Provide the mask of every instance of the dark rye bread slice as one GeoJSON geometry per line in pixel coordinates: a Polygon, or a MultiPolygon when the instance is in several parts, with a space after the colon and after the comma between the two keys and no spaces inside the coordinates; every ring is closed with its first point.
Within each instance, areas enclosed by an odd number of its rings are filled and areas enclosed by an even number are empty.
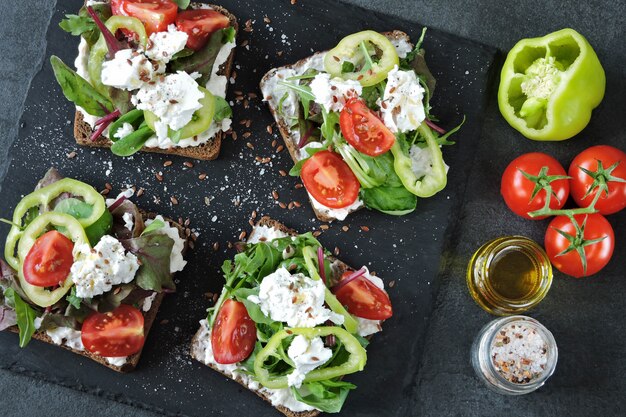
{"type": "MultiPolygon", "coordinates": [[[[291,157],[295,164],[299,159],[299,150],[297,146],[297,139],[292,135],[292,130],[283,118],[278,114],[278,110],[273,104],[269,97],[264,95],[263,99],[268,102],[268,105],[282,136],[286,146],[289,151],[291,157]]],[[[293,64],[272,69],[264,75],[260,83],[261,92],[263,90],[268,80],[277,75],[278,71],[286,69],[297,69],[307,65],[307,64],[314,56],[326,53],[328,51],[322,51],[306,58],[300,60],[293,64]]],[[[391,40],[398,40],[403,39],[411,44],[409,35],[404,32],[397,30],[389,32],[382,32],[382,34],[391,40]]],[[[312,208],[317,218],[322,221],[329,222],[337,219],[319,211],[312,204],[312,208]]],[[[351,213],[361,208],[350,210],[351,213]]],[[[310,200],[313,198],[309,195],[310,200]]]]}
{"type": "MultiPolygon", "coordinates": [[[[142,350],[128,357],[126,363],[121,366],[112,365],[103,357],[99,355],[91,353],[86,350],[81,351],[73,349],[64,344],[58,345],[44,332],[35,332],[31,338],[58,346],[77,354],[95,361],[117,372],[125,373],[133,371],[136,367],[141,356],[142,350]]],[[[165,293],[157,293],[151,305],[151,308],[146,312],[141,311],[144,316],[144,334],[147,339],[150,330],[155,320],[161,304],[165,296],[165,293]]],[[[176,222],[168,218],[164,217],[170,224],[178,229],[180,237],[187,242],[184,228],[176,222]]],[[[157,215],[140,210],[144,221],[150,219],[154,219],[157,215]]],[[[18,326],[12,326],[7,329],[18,334],[19,332],[18,326]]],[[[187,248],[187,244],[185,244],[185,252],[187,248]]]]}
{"type": "MultiPolygon", "coordinates": [[[[193,159],[204,160],[215,160],[219,155],[221,143],[225,136],[225,132],[220,131],[210,140],[204,144],[197,146],[191,146],[186,148],[172,147],[167,149],[163,149],[154,147],[143,147],[140,151],[182,156],[193,159]]],[[[107,138],[102,136],[94,141],[90,140],[93,130],[89,124],[84,121],[83,114],[76,109],[74,123],[74,136],[78,145],[90,147],[111,148],[112,142],[107,138]]],[[[227,60],[220,68],[218,74],[226,76],[229,79],[233,67],[235,47],[231,52],[227,60]]],[[[226,9],[218,5],[206,4],[213,9],[218,11],[229,18],[231,26],[238,32],[238,25],[237,18],[226,9]]],[[[201,5],[200,3],[192,3],[191,7],[197,7],[201,5]]]]}
{"type": "MultiPolygon", "coordinates": [[[[201,356],[202,352],[200,339],[204,330],[200,328],[193,337],[191,344],[191,356],[195,359],[227,377],[234,380],[266,401],[271,404],[269,396],[265,393],[259,390],[253,390],[249,388],[243,379],[239,375],[234,378],[230,375],[218,369],[213,365],[204,363],[201,356]]],[[[257,222],[249,236],[249,241],[254,235],[256,227],[265,226],[279,230],[289,235],[294,236],[299,235],[296,231],[269,217],[264,216],[257,222]]],[[[286,407],[278,404],[275,408],[288,417],[314,417],[319,415],[320,411],[316,410],[295,412],[286,407]]],[[[337,261],[338,271],[340,274],[351,268],[347,265],[329,256],[332,261],[337,261]]]]}

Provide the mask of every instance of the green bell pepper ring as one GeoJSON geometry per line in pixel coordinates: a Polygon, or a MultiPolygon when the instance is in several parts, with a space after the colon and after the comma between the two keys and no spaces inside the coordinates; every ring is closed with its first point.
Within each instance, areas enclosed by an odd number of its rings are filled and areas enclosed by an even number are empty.
{"type": "Polygon", "coordinates": [[[342,39],[335,48],[326,53],[324,60],[324,68],[331,76],[351,80],[357,80],[363,86],[372,86],[385,79],[389,71],[399,64],[399,58],[396,49],[387,37],[375,31],[368,30],[349,35],[342,39]],[[343,72],[344,63],[350,63],[352,67],[363,66],[359,71],[343,72]],[[373,61],[371,55],[378,52],[382,53],[377,62],[373,61]]]}
{"type": "Polygon", "coordinates": [[[425,139],[428,150],[431,156],[431,161],[432,171],[428,174],[421,178],[417,178],[412,169],[413,160],[404,153],[397,139],[391,148],[391,151],[394,157],[394,169],[405,188],[416,196],[424,198],[430,197],[445,188],[447,181],[447,174],[445,165],[440,147],[430,128],[423,122],[418,128],[421,137],[425,139]]]}
{"type": "Polygon", "coordinates": [[[13,225],[7,236],[5,247],[5,259],[10,266],[18,271],[20,265],[19,261],[15,254],[15,249],[24,232],[24,218],[31,209],[49,205],[55,198],[64,193],[69,193],[73,195],[81,197],[85,202],[93,207],[91,214],[87,217],[78,220],[82,227],[85,229],[97,222],[108,210],[106,206],[104,198],[91,186],[80,181],[68,178],[65,178],[33,192],[22,199],[15,208],[12,221],[13,225]]]}
{"type": "Polygon", "coordinates": [[[288,382],[287,376],[272,376],[263,366],[266,359],[276,354],[283,340],[294,335],[300,335],[310,338],[327,336],[332,334],[341,341],[350,355],[346,362],[342,363],[341,365],[312,370],[305,377],[304,382],[312,382],[326,380],[361,371],[364,369],[367,359],[366,352],[357,339],[345,330],[339,327],[331,326],[308,328],[295,328],[285,329],[273,335],[269,340],[266,345],[257,355],[254,361],[254,369],[255,375],[259,383],[266,388],[275,389],[288,388],[288,382]]]}
{"type": "Polygon", "coordinates": [[[568,139],[577,134],[589,123],[592,110],[599,105],[604,96],[606,81],[605,74],[596,54],[586,39],[580,34],[572,29],[563,29],[543,37],[521,40],[509,52],[501,72],[501,78],[498,94],[498,102],[501,113],[510,125],[529,139],[544,141],[555,141],[568,139]]]}
{"type": "MultiPolygon", "coordinates": [[[[325,286],[325,301],[332,311],[344,317],[344,321],[343,325],[347,331],[353,334],[358,332],[358,321],[350,314],[329,289],[325,286]]],[[[312,280],[320,280],[321,278],[313,260],[318,258],[315,251],[311,246],[307,246],[302,249],[303,255],[307,269],[312,280]]]]}
{"type": "Polygon", "coordinates": [[[30,284],[25,280],[22,267],[24,260],[38,237],[45,233],[50,225],[57,227],[71,240],[76,244],[90,244],[82,226],[78,220],[67,214],[55,212],[48,212],[39,216],[28,225],[24,231],[19,242],[17,251],[19,260],[18,276],[21,288],[31,301],[41,307],[47,307],[52,305],[59,301],[70,289],[73,284],[72,280],[68,276],[61,286],[53,290],[48,290],[42,287],[35,286],[30,284]]]}
{"type": "MultiPolygon", "coordinates": [[[[88,72],[92,86],[99,92],[108,97],[108,87],[102,84],[101,77],[102,65],[108,52],[108,48],[104,37],[101,33],[98,41],[93,46],[90,51],[88,61],[88,72]]],[[[139,19],[133,17],[113,15],[105,23],[106,27],[114,34],[120,29],[126,29],[135,33],[141,46],[145,48],[147,44],[148,38],[144,25],[139,19]]]]}

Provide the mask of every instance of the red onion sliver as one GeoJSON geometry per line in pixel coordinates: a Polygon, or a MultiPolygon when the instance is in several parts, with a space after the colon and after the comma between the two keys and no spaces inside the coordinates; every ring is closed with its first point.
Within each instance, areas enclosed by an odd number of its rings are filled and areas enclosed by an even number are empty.
{"type": "Polygon", "coordinates": [[[327,282],[325,274],[324,259],[324,255],[323,250],[320,246],[318,249],[318,260],[319,270],[320,276],[325,285],[327,282]]]}
{"type": "Polygon", "coordinates": [[[115,37],[102,21],[100,19],[91,6],[87,6],[87,10],[90,15],[101,32],[106,42],[107,47],[109,52],[110,58],[113,58],[118,51],[124,48],[122,44],[115,37]]]}
{"type": "Polygon", "coordinates": [[[432,129],[436,131],[440,134],[445,134],[446,132],[444,129],[438,126],[430,120],[429,119],[425,119],[426,124],[432,129]]]}
{"type": "Polygon", "coordinates": [[[108,121],[112,121],[112,119],[114,119],[118,118],[121,114],[118,108],[116,110],[104,116],[96,121],[95,124],[97,126],[108,121]]]}
{"type": "Polygon", "coordinates": [[[309,138],[313,132],[314,128],[313,125],[301,138],[298,144],[298,148],[301,149],[306,145],[309,138]]]}
{"type": "Polygon", "coordinates": [[[334,293],[335,293],[343,287],[351,282],[356,279],[364,275],[366,271],[365,267],[362,267],[362,268],[343,279],[336,285],[330,290],[334,293]]]}
{"type": "Polygon", "coordinates": [[[102,134],[107,127],[111,124],[113,120],[109,120],[102,123],[95,132],[91,135],[90,139],[92,142],[97,140],[102,134]]]}
{"type": "Polygon", "coordinates": [[[122,195],[122,196],[110,205],[109,208],[108,208],[110,212],[112,212],[117,208],[127,199],[126,196],[122,195]]]}

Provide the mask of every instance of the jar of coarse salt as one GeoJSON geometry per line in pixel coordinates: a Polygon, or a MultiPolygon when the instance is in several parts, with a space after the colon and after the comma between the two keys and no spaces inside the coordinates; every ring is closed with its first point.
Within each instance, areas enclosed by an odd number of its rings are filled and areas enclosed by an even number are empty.
{"type": "Polygon", "coordinates": [[[530,393],[541,387],[554,372],[558,357],[558,352],[555,340],[551,332],[536,320],[525,316],[512,316],[497,319],[487,324],[480,332],[473,344],[471,352],[471,362],[479,378],[491,389],[501,394],[518,395],[530,393]]]}

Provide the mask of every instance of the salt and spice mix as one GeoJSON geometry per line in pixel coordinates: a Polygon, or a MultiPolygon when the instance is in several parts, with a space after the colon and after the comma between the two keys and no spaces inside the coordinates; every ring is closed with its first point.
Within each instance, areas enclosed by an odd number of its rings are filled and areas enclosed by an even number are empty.
{"type": "Polygon", "coordinates": [[[497,319],[487,324],[480,332],[473,344],[471,354],[471,362],[479,378],[491,389],[502,394],[517,395],[529,393],[541,387],[554,372],[558,356],[557,346],[553,336],[544,326],[534,319],[524,316],[512,316],[497,319]]]}

